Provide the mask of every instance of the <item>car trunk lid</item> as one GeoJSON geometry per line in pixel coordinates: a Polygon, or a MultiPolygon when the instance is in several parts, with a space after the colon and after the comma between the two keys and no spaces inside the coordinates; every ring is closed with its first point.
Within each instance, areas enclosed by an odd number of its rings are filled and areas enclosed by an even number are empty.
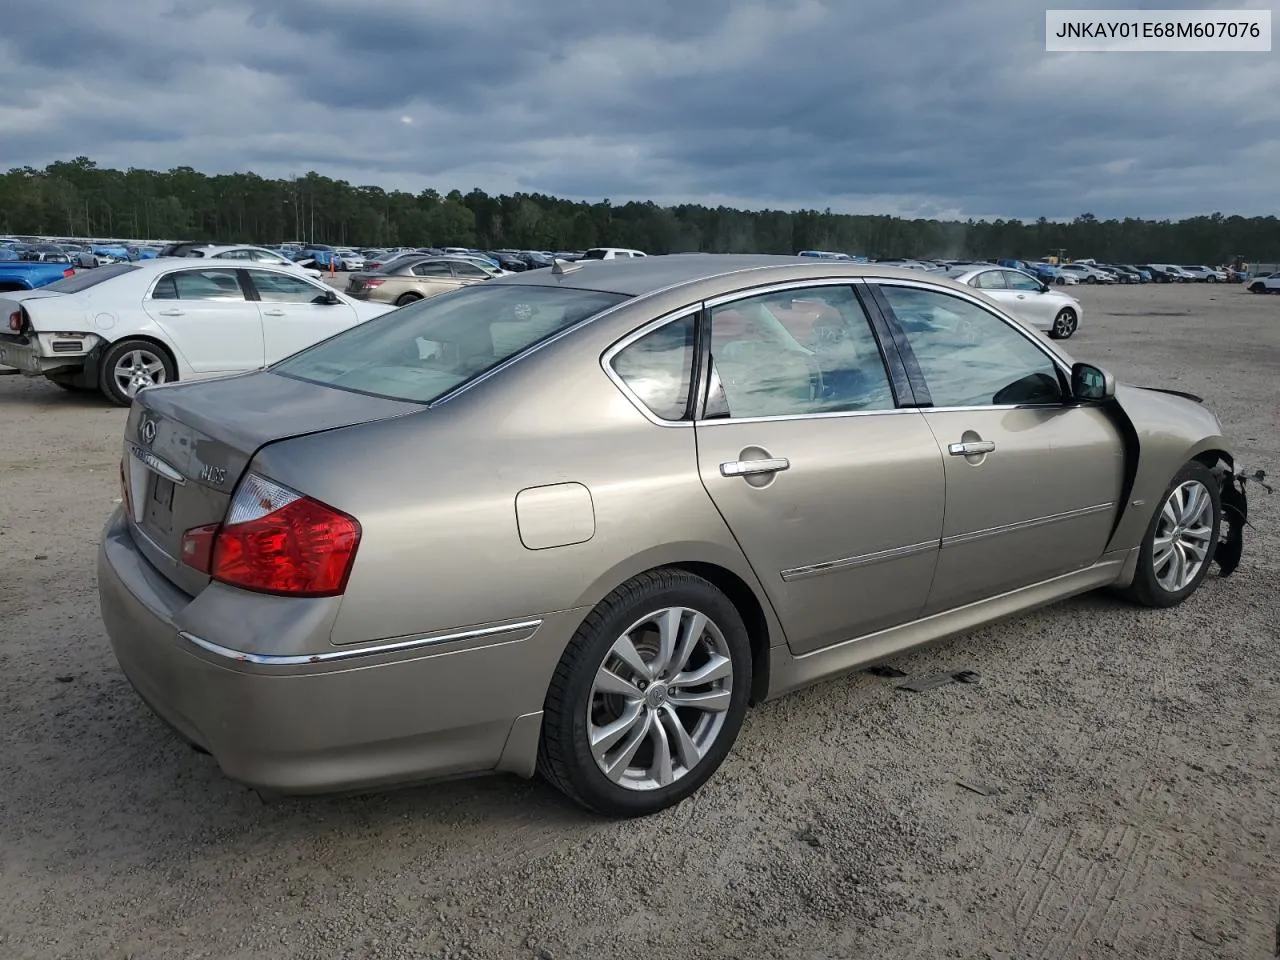
{"type": "Polygon", "coordinates": [[[421,405],[349,392],[262,371],[246,375],[205,382],[146,389],[136,396],[126,424],[123,473],[131,531],[136,544],[152,564],[183,590],[194,595],[208,583],[209,577],[180,561],[183,534],[194,528],[222,522],[235,489],[256,452],[270,442],[421,411],[421,405]]]}

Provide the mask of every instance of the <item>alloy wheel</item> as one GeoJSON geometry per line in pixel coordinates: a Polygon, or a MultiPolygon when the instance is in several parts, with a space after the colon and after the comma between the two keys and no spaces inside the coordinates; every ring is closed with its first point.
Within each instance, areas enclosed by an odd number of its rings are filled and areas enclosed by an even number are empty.
{"type": "Polygon", "coordinates": [[[1068,338],[1074,333],[1076,326],[1076,319],[1072,311],[1064,308],[1056,316],[1053,323],[1052,334],[1055,338],[1068,338]]]}
{"type": "Polygon", "coordinates": [[[112,370],[112,376],[116,384],[124,395],[132,397],[142,388],[157,385],[166,382],[166,374],[163,360],[157,353],[144,349],[133,349],[121,355],[112,370]]]}
{"type": "Polygon", "coordinates": [[[591,752],[599,769],[615,784],[638,792],[664,788],[695,769],[722,731],[731,702],[734,667],[728,643],[719,627],[707,615],[686,607],[664,607],[636,621],[613,644],[595,674],[587,704],[587,733],[591,752]]]}
{"type": "Polygon", "coordinates": [[[1170,494],[1162,508],[1155,533],[1152,552],[1153,571],[1157,581],[1164,590],[1174,594],[1183,590],[1195,580],[1208,557],[1213,533],[1213,500],[1208,490],[1200,480],[1189,480],[1176,487],[1170,494]]]}

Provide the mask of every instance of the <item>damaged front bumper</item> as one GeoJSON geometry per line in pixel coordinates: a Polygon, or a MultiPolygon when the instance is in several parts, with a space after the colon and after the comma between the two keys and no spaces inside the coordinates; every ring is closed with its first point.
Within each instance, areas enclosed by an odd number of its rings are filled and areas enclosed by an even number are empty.
{"type": "Polygon", "coordinates": [[[1249,473],[1242,470],[1237,471],[1223,461],[1213,470],[1219,481],[1220,496],[1224,525],[1222,535],[1213,555],[1221,577],[1228,577],[1239,567],[1243,551],[1243,532],[1248,523],[1248,504],[1245,489],[1247,483],[1252,480],[1269,493],[1273,490],[1265,481],[1266,471],[1259,470],[1249,473]]]}

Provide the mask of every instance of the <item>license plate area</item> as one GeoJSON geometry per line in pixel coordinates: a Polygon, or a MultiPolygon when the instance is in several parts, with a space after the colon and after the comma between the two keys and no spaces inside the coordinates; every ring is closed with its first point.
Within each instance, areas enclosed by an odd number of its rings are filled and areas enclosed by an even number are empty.
{"type": "Polygon", "coordinates": [[[181,481],[164,475],[161,471],[169,472],[174,469],[159,461],[153,454],[131,445],[132,456],[126,458],[132,520],[160,542],[167,543],[173,532],[175,490],[181,481]]]}
{"type": "Polygon", "coordinates": [[[173,504],[175,485],[172,481],[157,474],[150,474],[150,494],[147,498],[144,511],[143,526],[149,530],[166,538],[172,534],[173,520],[173,504]]]}

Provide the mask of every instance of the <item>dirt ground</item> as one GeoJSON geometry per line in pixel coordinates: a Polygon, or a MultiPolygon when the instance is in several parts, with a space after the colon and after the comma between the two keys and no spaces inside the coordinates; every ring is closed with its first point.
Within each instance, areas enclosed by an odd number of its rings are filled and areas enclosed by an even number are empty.
{"type": "MultiPolygon", "coordinates": [[[[116,665],[98,618],[93,563],[99,532],[117,497],[122,411],[44,382],[0,376],[0,958],[482,958],[979,957],[1258,958],[1275,954],[1280,887],[1274,864],[1280,838],[1280,591],[1280,498],[1250,487],[1253,524],[1242,569],[1171,612],[1151,612],[1095,594],[979,631],[896,663],[912,675],[972,668],[982,681],[909,694],[870,674],[852,675],[754,709],[728,762],[694,800],[647,821],[609,822],[582,814],[541,783],[498,777],[429,785],[369,797],[263,802],[180,742],[138,701],[116,665]],[[997,788],[988,796],[957,786],[960,779],[997,788]]],[[[1078,288],[1088,314],[1069,349],[1131,381],[1200,393],[1223,419],[1245,466],[1264,466],[1280,479],[1280,297],[1251,296],[1237,287],[1078,288]]]]}

